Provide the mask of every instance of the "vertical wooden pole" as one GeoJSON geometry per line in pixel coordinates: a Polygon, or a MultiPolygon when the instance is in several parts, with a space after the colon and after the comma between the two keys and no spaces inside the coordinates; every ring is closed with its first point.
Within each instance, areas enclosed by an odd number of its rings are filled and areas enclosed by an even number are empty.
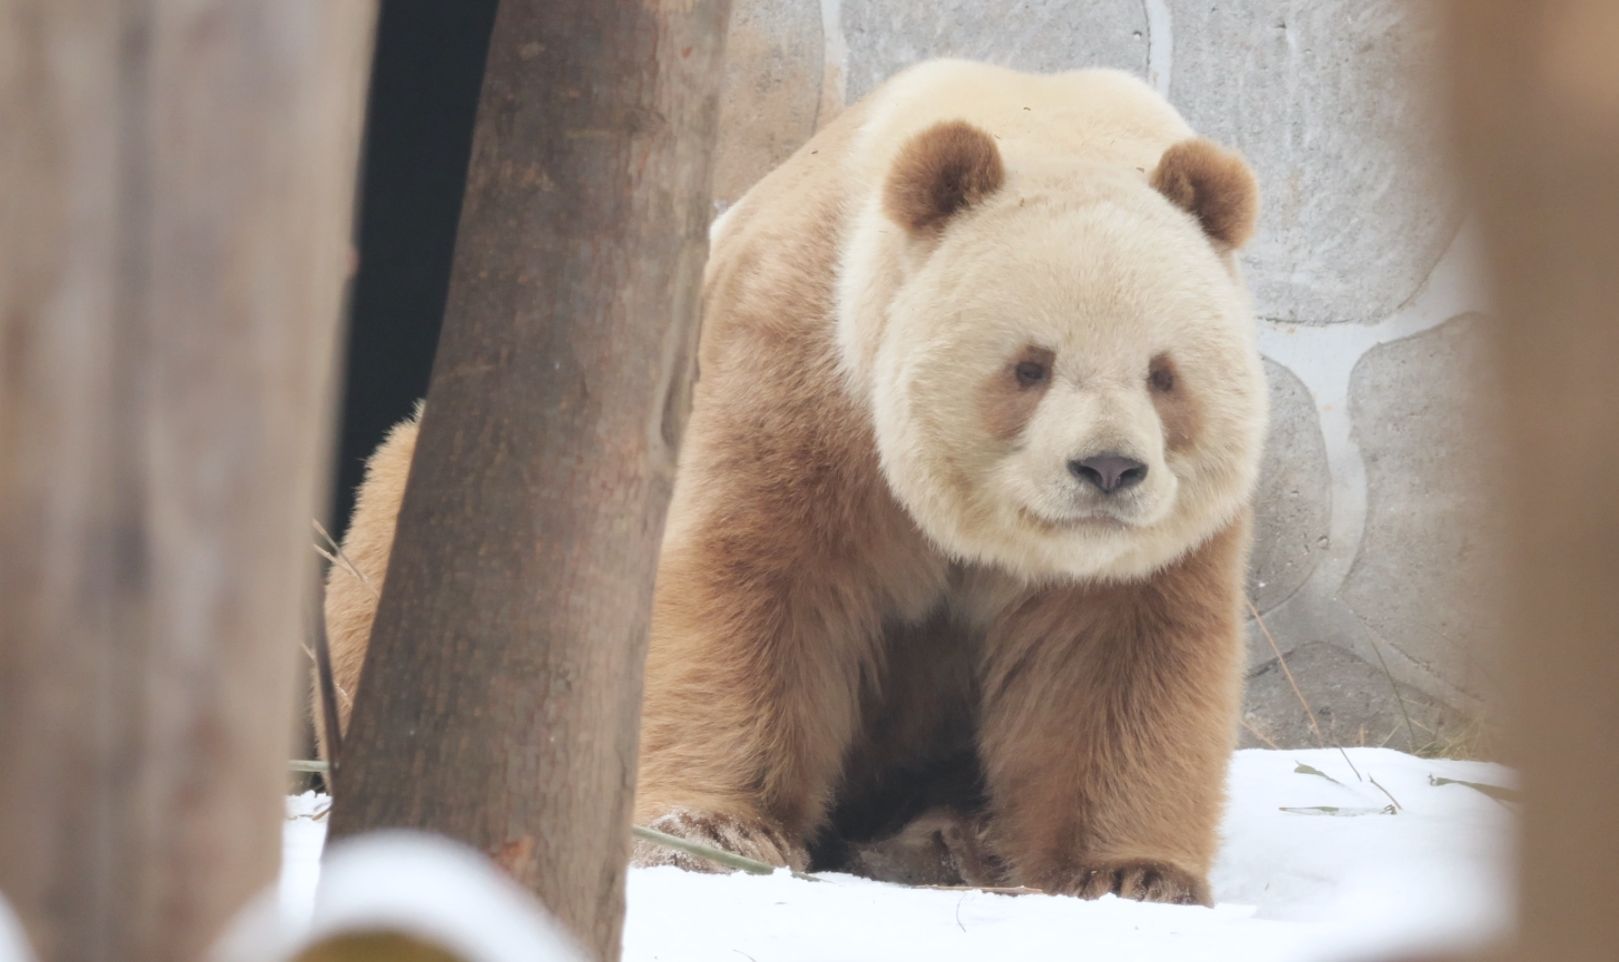
{"type": "Polygon", "coordinates": [[[1611,962],[1619,952],[1619,754],[1611,748],[1619,723],[1619,486],[1619,380],[1614,373],[1619,351],[1619,134],[1619,6],[1608,0],[1532,4],[1509,0],[1452,0],[1450,24],[1461,161],[1477,193],[1501,320],[1496,332],[1506,397],[1509,474],[1496,480],[1513,527],[1506,589],[1514,603],[1507,627],[1521,701],[1512,731],[1528,797],[1520,843],[1522,934],[1516,958],[1567,962],[1611,962]]]}
{"type": "Polygon", "coordinates": [[[43,961],[185,962],[198,958],[234,910],[276,875],[309,552],[308,532],[327,439],[334,333],[347,261],[356,149],[374,6],[361,0],[0,0],[0,470],[0,891],[19,913],[43,961]]]}
{"type": "Polygon", "coordinates": [[[494,855],[601,959],[618,957],[643,665],[652,584],[695,354],[697,296],[710,216],[710,160],[728,0],[503,0],[497,13],[477,122],[444,328],[387,576],[348,735],[331,829],[334,838],[388,825],[424,828],[460,838],[494,855]]]}

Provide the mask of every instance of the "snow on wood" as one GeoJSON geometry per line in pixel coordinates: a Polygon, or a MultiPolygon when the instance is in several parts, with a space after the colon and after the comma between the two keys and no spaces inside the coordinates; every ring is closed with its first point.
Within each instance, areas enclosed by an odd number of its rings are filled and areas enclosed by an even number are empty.
{"type": "Polygon", "coordinates": [[[292,962],[312,947],[351,938],[402,940],[432,946],[467,962],[579,962],[584,956],[555,922],[524,889],[475,851],[437,836],[401,831],[376,832],[336,844],[317,872],[324,833],[324,798],[315,810],[313,794],[289,800],[288,871],[281,898],[270,898],[249,909],[215,954],[216,962],[292,962]]]}

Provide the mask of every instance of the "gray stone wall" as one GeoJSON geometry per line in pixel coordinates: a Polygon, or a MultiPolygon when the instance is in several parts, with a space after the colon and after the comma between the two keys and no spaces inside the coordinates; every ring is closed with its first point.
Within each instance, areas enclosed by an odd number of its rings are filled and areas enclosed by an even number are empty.
{"type": "Polygon", "coordinates": [[[723,207],[845,106],[906,65],[931,56],[965,56],[1037,71],[1105,65],[1134,71],[1166,95],[1200,132],[1244,151],[1259,175],[1265,199],[1259,232],[1243,258],[1254,296],[1274,411],[1258,502],[1258,536],[1249,589],[1261,619],[1251,622],[1251,667],[1245,737],[1249,744],[1302,745],[1316,740],[1295,681],[1327,742],[1456,751],[1486,718],[1497,682],[1489,649],[1489,469],[1496,461],[1475,421],[1493,397],[1479,329],[1486,323],[1460,210],[1445,188],[1442,131],[1428,94],[1438,51],[1421,6],[1397,0],[1023,0],[735,0],[722,114],[715,197],[723,207]]]}

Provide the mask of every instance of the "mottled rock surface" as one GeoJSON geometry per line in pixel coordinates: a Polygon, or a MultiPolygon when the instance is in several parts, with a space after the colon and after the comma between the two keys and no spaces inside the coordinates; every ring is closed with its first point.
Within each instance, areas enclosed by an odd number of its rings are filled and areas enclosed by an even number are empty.
{"type": "Polygon", "coordinates": [[[1436,49],[1432,28],[1420,20],[1418,5],[1392,0],[1222,0],[1171,0],[1174,43],[1169,97],[1200,132],[1241,149],[1253,164],[1262,186],[1263,208],[1258,232],[1244,259],[1261,315],[1304,323],[1373,322],[1389,314],[1411,296],[1432,269],[1454,229],[1455,215],[1429,159],[1443,152],[1443,130],[1424,94],[1423,70],[1433,68],[1436,49]]]}
{"type": "Polygon", "coordinates": [[[1265,366],[1271,405],[1271,423],[1255,503],[1255,542],[1248,579],[1249,594],[1261,612],[1267,612],[1298,590],[1314,571],[1320,553],[1326,549],[1331,506],[1331,482],[1325,448],[1313,400],[1307,387],[1295,375],[1269,360],[1265,366]]]}
{"type": "Polygon", "coordinates": [[[719,205],[730,205],[758,179],[790,155],[815,132],[823,72],[823,41],[820,8],[816,4],[775,2],[771,0],[735,0],[728,30],[725,74],[721,92],[719,130],[715,151],[714,198],[719,205]]]}
{"type": "Polygon", "coordinates": [[[1361,548],[1340,595],[1377,637],[1457,686],[1477,694],[1490,693],[1492,672],[1482,629],[1493,623],[1492,608],[1498,532],[1492,525],[1491,492],[1500,486],[1500,455],[1476,426],[1473,414],[1486,414],[1497,391],[1489,376],[1482,317],[1463,317],[1411,338],[1371,349],[1357,363],[1350,388],[1354,430],[1366,467],[1368,514],[1361,548]]]}
{"type": "Polygon", "coordinates": [[[1117,67],[1145,75],[1148,49],[1146,13],[1140,0],[1090,0],[1081,4],[1062,0],[1022,0],[1010,3],[985,3],[980,0],[935,0],[931,2],[894,2],[890,0],[841,0],[841,21],[849,52],[847,101],[857,100],[891,74],[926,58],[945,56],[984,60],[1020,69],[1050,71],[1093,66],[1117,67]]]}
{"type": "Polygon", "coordinates": [[[1254,668],[1247,681],[1241,747],[1356,746],[1386,746],[1414,752],[1432,752],[1461,738],[1460,726],[1447,706],[1411,686],[1396,684],[1378,665],[1365,662],[1335,645],[1314,641],[1296,648],[1287,657],[1287,664],[1304,699],[1303,703],[1274,657],[1254,668]],[[1319,744],[1304,708],[1304,701],[1312,708],[1323,739],[1319,744]]]}

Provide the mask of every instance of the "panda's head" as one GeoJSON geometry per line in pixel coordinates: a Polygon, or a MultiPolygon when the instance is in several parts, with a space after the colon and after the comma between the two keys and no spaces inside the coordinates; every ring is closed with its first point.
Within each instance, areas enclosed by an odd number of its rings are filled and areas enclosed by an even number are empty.
{"type": "Polygon", "coordinates": [[[1257,206],[1256,182],[1241,158],[1199,138],[1173,145],[1145,174],[1080,162],[1009,171],[991,136],[965,123],[941,123],[913,137],[899,151],[880,189],[892,264],[899,273],[866,371],[882,467],[891,487],[926,533],[957,557],[994,563],[1031,577],[1138,577],[1166,564],[1228,523],[1248,500],[1256,477],[1266,422],[1266,393],[1249,300],[1232,254],[1252,232],[1257,206]]]}

